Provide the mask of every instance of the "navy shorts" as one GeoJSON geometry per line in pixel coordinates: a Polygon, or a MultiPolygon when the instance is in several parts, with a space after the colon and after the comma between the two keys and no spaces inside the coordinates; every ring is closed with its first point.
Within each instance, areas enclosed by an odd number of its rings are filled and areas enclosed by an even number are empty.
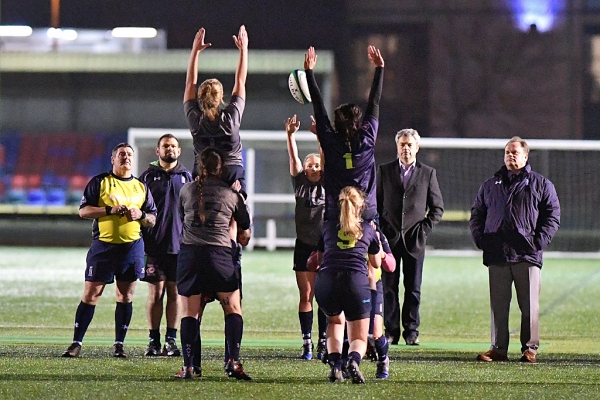
{"type": "Polygon", "coordinates": [[[224,173],[221,178],[231,186],[235,181],[239,180],[241,187],[240,192],[246,200],[247,196],[247,193],[245,177],[245,168],[241,165],[226,165],[225,168],[224,173]]]}
{"type": "Polygon", "coordinates": [[[179,294],[186,297],[201,294],[208,294],[222,292],[233,292],[239,288],[238,274],[232,260],[231,247],[211,246],[188,245],[182,244],[177,261],[177,286],[179,294]]]}
{"type": "Polygon", "coordinates": [[[86,260],[85,281],[96,282],[113,283],[116,277],[116,281],[132,282],[144,277],[144,242],[140,239],[129,243],[117,244],[107,243],[96,239],[92,241],[92,244],[87,254],[86,260]]]}
{"type": "MultiPolygon", "coordinates": [[[[247,193],[245,177],[245,168],[241,165],[226,165],[223,171],[221,178],[224,181],[230,186],[236,181],[239,180],[241,187],[240,192],[246,200],[247,196],[247,193]]],[[[198,176],[197,172],[197,160],[195,160],[194,165],[194,171],[192,175],[194,179],[198,176]]]]}
{"type": "Polygon", "coordinates": [[[347,321],[354,321],[369,318],[371,310],[371,293],[368,276],[366,273],[360,271],[348,269],[339,269],[327,268],[318,271],[315,281],[314,293],[319,307],[327,316],[335,316],[343,312],[347,321]]]}
{"type": "Polygon", "coordinates": [[[309,257],[312,252],[317,250],[317,246],[309,245],[297,239],[296,238],[295,244],[293,260],[293,270],[300,272],[308,272],[307,265],[307,261],[309,257]]]}
{"type": "Polygon", "coordinates": [[[156,256],[146,255],[145,272],[145,277],[141,280],[152,283],[167,281],[170,282],[176,282],[177,262],[177,254],[163,254],[165,255],[156,256]]]}

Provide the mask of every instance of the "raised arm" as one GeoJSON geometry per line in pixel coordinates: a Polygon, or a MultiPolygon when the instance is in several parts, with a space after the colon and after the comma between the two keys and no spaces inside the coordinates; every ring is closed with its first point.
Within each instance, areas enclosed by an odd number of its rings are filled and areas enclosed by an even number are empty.
{"type": "Polygon", "coordinates": [[[242,25],[239,30],[237,37],[234,34],[233,39],[236,46],[240,51],[238,66],[236,72],[234,87],[232,94],[240,97],[245,100],[246,92],[245,85],[247,76],[248,64],[248,36],[244,25],[242,25]]]}
{"type": "MultiPolygon", "coordinates": [[[[317,61],[317,56],[314,47],[310,46],[305,56],[304,65],[305,73],[306,71],[307,82],[313,105],[314,112],[317,124],[320,124],[323,117],[327,117],[325,106],[318,85],[317,85],[313,70],[317,61]]],[[[327,121],[324,123],[328,123],[328,119],[327,121]]]]}
{"type": "Polygon", "coordinates": [[[184,103],[197,97],[197,91],[198,59],[199,53],[211,45],[211,43],[204,43],[205,33],[205,28],[200,28],[194,39],[188,65],[186,76],[186,82],[183,101],[184,103]]]}
{"type": "Polygon", "coordinates": [[[298,175],[303,169],[302,163],[298,155],[297,144],[295,140],[295,134],[298,130],[300,126],[300,121],[297,120],[297,116],[295,114],[292,118],[288,118],[285,123],[286,130],[287,136],[287,146],[289,157],[289,167],[290,175],[294,177],[298,175]]]}
{"type": "Polygon", "coordinates": [[[381,55],[380,50],[371,45],[368,48],[368,57],[370,61],[376,68],[374,77],[368,100],[368,104],[365,113],[366,115],[370,115],[378,119],[379,117],[379,104],[381,96],[383,81],[383,75],[384,61],[381,55]]]}

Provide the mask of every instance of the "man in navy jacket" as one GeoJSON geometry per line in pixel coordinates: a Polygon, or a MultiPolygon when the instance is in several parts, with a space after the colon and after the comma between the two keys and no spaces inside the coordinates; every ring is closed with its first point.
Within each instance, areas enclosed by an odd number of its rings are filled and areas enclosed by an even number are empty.
{"type": "Polygon", "coordinates": [[[181,153],[181,148],[176,137],[171,134],[165,134],[158,139],[156,150],[158,160],[151,163],[146,171],[141,174],[140,180],[145,183],[155,199],[156,206],[158,211],[155,226],[150,229],[145,229],[143,233],[146,257],[145,276],[143,280],[149,283],[148,299],[146,308],[150,334],[150,340],[144,355],[149,356],[163,355],[168,356],[180,356],[181,353],[176,344],[177,325],[179,321],[178,309],[179,305],[176,282],[177,260],[182,232],[182,218],[179,214],[179,192],[185,184],[192,181],[192,174],[178,160],[181,153]],[[166,320],[166,330],[164,347],[161,352],[160,335],[160,324],[163,314],[163,309],[166,320]],[[163,300],[166,296],[166,304],[163,308],[163,300]]]}
{"type": "Polygon", "coordinates": [[[509,341],[509,313],[512,289],[514,283],[521,315],[521,324],[520,335],[522,356],[520,362],[535,362],[537,350],[539,346],[539,301],[541,269],[543,260],[543,251],[551,241],[560,226],[560,206],[556,191],[552,182],[540,174],[533,171],[528,163],[529,148],[526,142],[516,135],[506,144],[504,159],[505,165],[494,176],[483,183],[480,188],[471,210],[470,226],[473,239],[477,247],[483,250],[483,263],[488,266],[491,310],[491,346],[489,351],[478,355],[477,359],[481,361],[506,361],[509,341]]]}

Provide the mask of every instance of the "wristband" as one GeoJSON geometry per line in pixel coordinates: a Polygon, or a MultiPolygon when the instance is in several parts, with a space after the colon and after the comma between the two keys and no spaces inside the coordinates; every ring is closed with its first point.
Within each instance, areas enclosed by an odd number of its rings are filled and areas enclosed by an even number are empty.
{"type": "Polygon", "coordinates": [[[112,207],[110,206],[106,206],[105,209],[106,210],[106,214],[107,216],[112,215],[112,207]]]}
{"type": "Polygon", "coordinates": [[[140,220],[144,220],[146,218],[146,214],[147,215],[145,211],[142,211],[142,213],[140,219],[140,220]]]}

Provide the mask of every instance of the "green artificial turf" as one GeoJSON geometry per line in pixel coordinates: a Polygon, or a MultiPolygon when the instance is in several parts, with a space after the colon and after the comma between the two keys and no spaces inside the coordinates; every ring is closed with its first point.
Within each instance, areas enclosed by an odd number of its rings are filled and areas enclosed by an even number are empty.
{"type": "Polygon", "coordinates": [[[210,303],[202,322],[203,350],[203,377],[192,381],[177,381],[171,377],[181,366],[181,358],[143,358],[148,333],[145,312],[147,284],[139,282],[134,299],[134,314],[125,345],[129,359],[110,358],[114,332],[114,285],[107,286],[86,336],[80,359],[64,359],[59,356],[71,341],[74,314],[82,292],[86,249],[14,248],[3,247],[0,253],[0,398],[133,399],[197,398],[202,399],[240,399],[401,398],[594,398],[600,397],[600,321],[597,310],[600,303],[600,261],[585,259],[547,259],[542,273],[541,315],[540,320],[542,342],[536,365],[519,363],[519,315],[515,297],[511,317],[510,363],[476,363],[475,356],[489,347],[489,306],[487,272],[479,257],[426,257],[422,293],[420,347],[390,346],[391,376],[386,380],[375,380],[375,364],[364,359],[361,367],[367,379],[367,385],[331,384],[327,381],[328,368],[320,361],[299,361],[301,343],[297,310],[298,296],[291,264],[292,252],[245,252],[243,257],[244,331],[241,353],[245,370],[253,377],[253,382],[240,382],[227,378],[223,372],[223,316],[218,303],[210,303]]]}

